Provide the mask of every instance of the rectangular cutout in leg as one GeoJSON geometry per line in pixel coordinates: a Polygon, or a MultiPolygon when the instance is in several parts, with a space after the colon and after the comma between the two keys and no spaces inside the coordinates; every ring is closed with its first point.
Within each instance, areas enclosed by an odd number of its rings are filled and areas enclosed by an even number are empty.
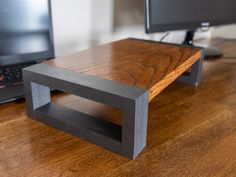
{"type": "Polygon", "coordinates": [[[42,85],[32,82],[31,83],[32,97],[33,103],[32,101],[33,107],[34,110],[47,104],[51,102],[51,99],[50,88],[46,86],[42,85]]]}

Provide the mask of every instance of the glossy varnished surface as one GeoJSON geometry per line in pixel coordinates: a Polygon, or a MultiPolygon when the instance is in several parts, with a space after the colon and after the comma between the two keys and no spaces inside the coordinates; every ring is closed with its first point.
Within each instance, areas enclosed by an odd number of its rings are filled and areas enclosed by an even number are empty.
{"type": "Polygon", "coordinates": [[[48,64],[74,71],[110,80],[114,80],[122,83],[131,85],[149,90],[149,99],[150,101],[187,69],[200,58],[201,54],[199,49],[167,44],[134,39],[126,39],[124,40],[118,41],[95,48],[80,52],[76,54],[47,62],[48,64]]]}
{"type": "MultiPolygon", "coordinates": [[[[26,117],[25,113],[24,102],[4,104],[0,106],[0,177],[16,177],[36,176],[49,177],[57,176],[106,177],[111,177],[115,176],[120,177],[158,177],[181,177],[185,176],[202,177],[217,176],[222,177],[226,176],[235,177],[236,171],[236,113],[235,109],[236,105],[236,41],[230,41],[226,42],[221,39],[216,39],[213,44],[221,46],[226,51],[224,59],[208,61],[204,62],[203,79],[198,89],[184,84],[174,83],[150,102],[148,132],[148,142],[146,148],[135,161],[131,161],[119,155],[77,138],[34,121],[26,117]]],[[[81,109],[85,112],[95,115],[99,115],[113,121],[120,123],[121,113],[103,105],[88,101],[80,103],[79,98],[62,94],[55,94],[54,98],[56,102],[62,103],[74,109],[81,109]]]]}

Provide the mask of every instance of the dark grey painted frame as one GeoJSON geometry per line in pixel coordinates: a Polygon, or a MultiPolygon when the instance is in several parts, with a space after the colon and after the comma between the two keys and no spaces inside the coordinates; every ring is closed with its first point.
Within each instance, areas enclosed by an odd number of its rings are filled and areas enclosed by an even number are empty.
{"type": "Polygon", "coordinates": [[[53,127],[67,132],[73,135],[78,136],[110,150],[123,155],[131,159],[135,159],[139,153],[143,150],[146,145],[148,108],[148,91],[146,90],[127,85],[121,84],[117,82],[106,80],[83,74],[73,72],[44,64],[38,64],[24,69],[23,73],[27,108],[27,112],[30,117],[36,120],[53,127]],[[51,102],[50,92],[51,88],[59,90],[79,96],[121,109],[123,112],[122,126],[120,126],[104,120],[95,118],[80,112],[75,111],[69,108],[51,102]]]}

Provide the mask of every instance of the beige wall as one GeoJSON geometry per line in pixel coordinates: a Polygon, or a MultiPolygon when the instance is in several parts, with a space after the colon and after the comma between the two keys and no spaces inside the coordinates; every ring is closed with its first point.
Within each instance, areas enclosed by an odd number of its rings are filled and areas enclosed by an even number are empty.
{"type": "Polygon", "coordinates": [[[106,34],[110,33],[112,29],[113,14],[112,9],[112,0],[52,0],[52,12],[53,16],[54,36],[56,55],[61,56],[91,47],[98,39],[103,33],[106,34]]]}
{"type": "Polygon", "coordinates": [[[114,23],[113,23],[115,28],[118,28],[126,26],[132,26],[143,25],[144,23],[144,0],[114,0],[114,23]]]}
{"type": "Polygon", "coordinates": [[[228,25],[226,26],[217,27],[213,30],[212,35],[214,37],[222,37],[227,38],[236,39],[236,25],[228,25]]]}
{"type": "MultiPolygon", "coordinates": [[[[56,56],[62,56],[101,44],[128,37],[132,37],[155,40],[159,40],[163,35],[165,33],[158,33],[150,35],[145,34],[144,25],[144,7],[143,0],[52,0],[53,23],[54,27],[54,33],[56,56]]],[[[176,42],[181,43],[184,37],[185,31],[179,31],[177,32],[173,32],[164,40],[168,42],[176,42]]],[[[208,37],[210,33],[198,33],[198,37],[208,37]]]]}

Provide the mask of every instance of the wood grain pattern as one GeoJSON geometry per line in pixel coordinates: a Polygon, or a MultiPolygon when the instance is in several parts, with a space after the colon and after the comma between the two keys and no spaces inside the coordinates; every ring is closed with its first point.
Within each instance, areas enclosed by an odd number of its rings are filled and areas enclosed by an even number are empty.
{"type": "Polygon", "coordinates": [[[150,101],[191,66],[201,57],[200,49],[180,46],[176,45],[153,42],[135,39],[125,39],[120,41],[108,44],[95,48],[87,50],[59,59],[49,61],[47,64],[82,73],[110,80],[114,80],[122,83],[131,85],[149,90],[149,101],[150,101]]]}
{"type": "MultiPolygon", "coordinates": [[[[107,176],[111,177],[115,176],[124,177],[142,177],[146,176],[151,177],[181,177],[185,176],[200,177],[207,177],[211,176],[222,177],[235,177],[236,171],[236,113],[235,109],[236,105],[236,41],[229,40],[217,39],[212,42],[222,47],[225,52],[225,58],[205,61],[204,65],[202,82],[198,88],[179,83],[174,83],[150,102],[148,132],[148,145],[146,148],[135,161],[131,161],[117,154],[113,153],[95,145],[39,123],[28,118],[25,114],[24,102],[16,102],[0,105],[0,177],[42,177],[102,177],[107,176]]],[[[109,107],[73,96],[58,93],[54,95],[54,100],[59,103],[62,103],[74,109],[83,109],[86,113],[103,117],[115,122],[120,122],[120,112],[109,107]]]]}

